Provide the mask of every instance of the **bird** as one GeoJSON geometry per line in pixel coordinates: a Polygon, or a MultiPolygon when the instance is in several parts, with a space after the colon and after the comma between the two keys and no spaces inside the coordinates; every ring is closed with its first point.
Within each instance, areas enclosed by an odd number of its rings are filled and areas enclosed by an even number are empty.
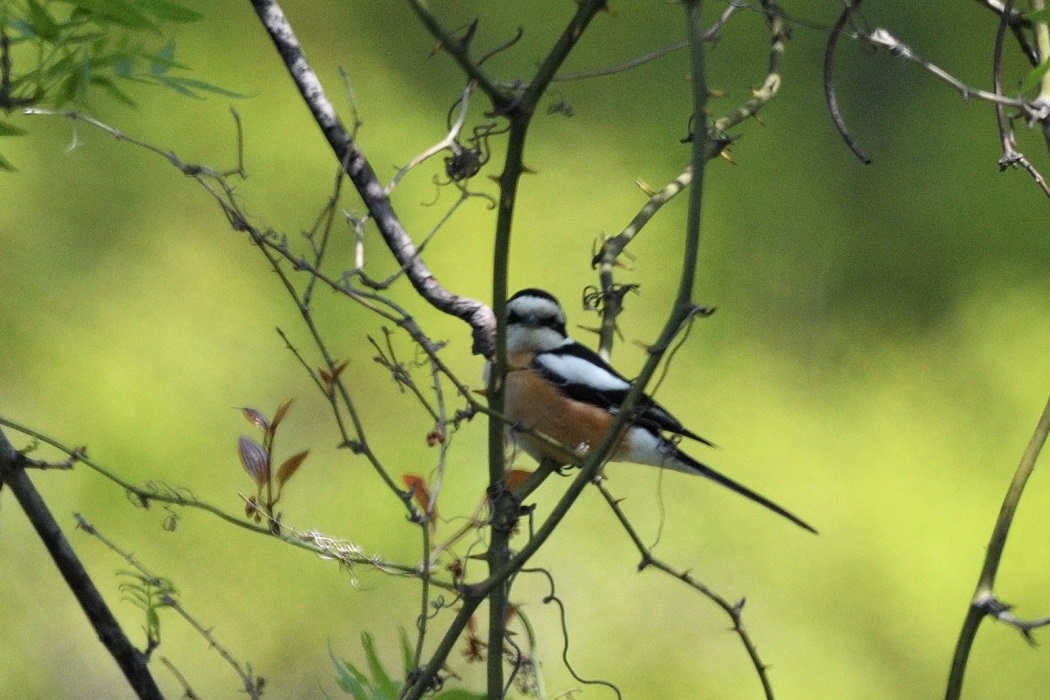
{"type": "MultiPolygon", "coordinates": [[[[599,443],[617,414],[633,384],[596,353],[567,334],[565,312],[556,297],[543,289],[527,288],[514,293],[506,302],[506,373],[504,381],[504,409],[510,440],[538,461],[549,460],[561,467],[572,462],[571,452],[584,456],[599,443]]],[[[815,534],[817,530],[783,507],[683,452],[678,446],[679,436],[713,447],[713,443],[685,427],[682,422],[647,394],[642,394],[610,457],[610,461],[643,464],[703,476],[745,497],[815,534]]]]}

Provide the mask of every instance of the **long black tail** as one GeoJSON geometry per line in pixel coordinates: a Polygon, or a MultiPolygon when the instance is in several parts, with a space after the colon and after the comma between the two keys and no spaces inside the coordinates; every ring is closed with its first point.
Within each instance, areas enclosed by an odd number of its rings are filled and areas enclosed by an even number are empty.
{"type": "Polygon", "coordinates": [[[679,450],[676,450],[676,457],[701,475],[763,506],[789,520],[799,526],[813,533],[818,534],[816,529],[792,513],[772,501],[687,455],[679,450]]]}

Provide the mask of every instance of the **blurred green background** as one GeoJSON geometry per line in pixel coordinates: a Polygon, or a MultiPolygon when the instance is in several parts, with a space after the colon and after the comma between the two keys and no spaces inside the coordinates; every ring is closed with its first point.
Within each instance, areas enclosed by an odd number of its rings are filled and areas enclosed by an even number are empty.
{"type": "MultiPolygon", "coordinates": [[[[787,2],[795,22],[779,98],[738,130],[732,164],[717,159],[708,170],[697,299],[719,311],[695,326],[658,393],[660,400],[721,449],[694,453],[805,517],[822,531],[814,538],[703,480],[622,465],[608,467],[609,484],[656,553],[731,599],[747,597],[745,617],[780,698],[929,698],[943,694],[950,658],[1000,502],[1050,389],[1050,243],[1046,201],[1027,174],[997,171],[999,145],[992,108],[968,102],[918,69],[843,41],[837,64],[839,100],[854,134],[875,161],[865,168],[849,154],[827,117],[820,80],[824,43],[839,3],[787,2]]],[[[295,396],[277,451],[314,450],[282,502],[286,522],[348,540],[392,560],[415,562],[417,532],[365,462],[342,453],[324,403],[273,329],[280,325],[315,362],[306,331],[273,272],[197,186],[156,156],[60,118],[12,117],[30,136],[4,140],[4,152],[21,170],[0,181],[0,413],[72,444],[86,444],[93,457],[132,482],[163,481],[236,513],[252,487],[237,460],[236,439],[251,430],[233,407],[249,405],[268,412],[295,396]]],[[[189,510],[169,533],[163,509],[137,510],[113,484],[80,468],[31,475],[127,629],[141,643],[141,613],[120,599],[120,560],[72,526],[76,511],[180,589],[181,600],[235,656],[266,677],[269,698],[337,695],[328,651],[361,662],[360,633],[371,630],[394,662],[398,625],[411,629],[418,604],[415,583],[337,566],[189,510]]],[[[619,231],[645,202],[634,180],[661,186],[687,162],[688,58],[681,52],[615,77],[554,85],[550,100],[571,102],[576,116],[539,114],[529,141],[513,246],[511,287],[544,286],[565,300],[572,324],[595,325],[579,303],[596,240],[619,231]]],[[[636,571],[638,556],[597,493],[588,490],[535,561],[553,573],[568,614],[570,659],[581,676],[614,681],[628,698],[756,698],[762,691],[722,612],[669,577],[636,571]]],[[[463,81],[403,4],[298,1],[284,5],[332,100],[347,114],[338,67],[348,70],[361,117],[360,143],[383,179],[444,134],[445,116],[463,81]]],[[[249,95],[232,103],[244,118],[247,177],[236,192],[257,223],[295,237],[310,226],[331,191],[335,165],[248,3],[196,3],[208,20],[176,29],[179,55],[200,78],[249,95]]],[[[0,697],[129,697],[127,689],[8,492],[0,493],[0,697]]],[[[322,291],[321,320],[347,370],[375,450],[393,472],[431,473],[437,456],[424,442],[431,423],[374,362],[364,335],[382,333],[378,320],[322,291]]],[[[135,111],[99,99],[94,115],[191,162],[227,167],[235,163],[234,129],[226,97],[195,101],[143,88],[135,111]]],[[[872,5],[864,14],[971,84],[988,87],[996,21],[976,3],[872,5]]],[[[633,268],[617,279],[641,285],[641,296],[630,296],[614,361],[630,376],[640,365],[676,287],[685,199],[668,205],[632,246],[633,268]]],[[[528,74],[575,6],[567,0],[513,4],[432,2],[450,28],[482,16],[476,42],[492,47],[526,27],[521,45],[491,62],[492,72],[509,79],[528,74]]],[[[1045,520],[1050,494],[1044,472],[1036,471],[1021,505],[999,577],[998,593],[1026,618],[1050,609],[1045,520]]],[[[679,5],[621,0],[595,21],[566,70],[612,65],[678,39],[683,32],[679,5]]],[[[1010,629],[989,622],[977,636],[965,697],[1042,697],[1050,683],[1050,659],[1010,629]]],[[[427,248],[426,260],[440,281],[459,292],[488,300],[494,214],[477,198],[462,208],[427,248]]],[[[731,110],[762,80],[768,52],[760,14],[738,14],[708,55],[715,115],[731,110]]],[[[161,649],[202,697],[233,697],[238,683],[220,658],[172,613],[162,611],[161,649]]],[[[478,419],[453,435],[441,511],[446,519],[472,512],[486,484],[485,423],[478,419]]],[[[549,695],[579,687],[563,667],[559,619],[540,577],[522,576],[512,597],[536,623],[549,695]]],[[[419,304],[403,281],[393,292],[434,338],[447,342],[444,360],[480,389],[480,367],[465,327],[419,304]]],[[[436,164],[411,174],[395,193],[395,205],[418,241],[454,201],[430,182],[436,164]]],[[[1050,170],[1042,140],[1023,131],[1019,147],[1045,172],[1050,170]]],[[[471,185],[493,194],[502,143],[496,139],[492,163],[471,185]]],[[[376,275],[392,268],[373,231],[365,252],[376,275]]],[[[451,667],[480,690],[483,670],[456,655],[451,667]]],[[[565,486],[555,480],[536,497],[541,516],[565,486]]],[[[155,660],[153,666],[167,695],[179,696],[180,686],[155,660]]],[[[1005,81],[1015,85],[1025,66],[1011,55],[1005,81]]],[[[588,687],[584,697],[612,697],[606,690],[588,687]]]]}

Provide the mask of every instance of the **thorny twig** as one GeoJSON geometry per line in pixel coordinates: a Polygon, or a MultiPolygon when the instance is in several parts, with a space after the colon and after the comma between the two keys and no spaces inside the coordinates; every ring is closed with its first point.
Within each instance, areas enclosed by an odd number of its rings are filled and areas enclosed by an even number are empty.
{"type": "MultiPolygon", "coordinates": [[[[1012,128],[1006,118],[1003,103],[997,101],[995,105],[997,121],[1003,153],[998,163],[1001,172],[1008,168],[1020,166],[1027,171],[1048,198],[1050,198],[1050,187],[1039,171],[1033,166],[1021,152],[1017,151],[1012,128]]],[[[1002,81],[1001,70],[1003,43],[1008,17],[1011,13],[1014,0],[1006,0],[996,35],[993,63],[993,79],[995,95],[1002,95],[1002,81]]],[[[1050,105],[1044,100],[1040,103],[1042,111],[1041,116],[1030,115],[1030,119],[1045,120],[1050,113],[1050,105]]]]}
{"type": "MultiPolygon", "coordinates": [[[[200,634],[235,671],[242,681],[245,693],[254,700],[262,697],[263,678],[254,676],[249,662],[242,668],[240,664],[226,648],[219,644],[210,630],[206,628],[190,614],[174,596],[165,592],[161,597],[162,605],[175,611],[200,634]]],[[[97,539],[135,569],[148,581],[160,580],[132,554],[123,550],[114,542],[102,534],[79,513],[74,514],[79,529],[97,539]]]]}
{"type": "Polygon", "coordinates": [[[742,614],[745,601],[731,602],[694,577],[687,571],[682,571],[653,556],[650,548],[644,543],[621,507],[620,502],[601,481],[597,480],[595,484],[624,530],[632,541],[642,558],[638,566],[639,571],[652,567],[680,580],[712,601],[728,615],[733,624],[732,630],[740,639],[757,672],[765,694],[769,700],[773,699],[773,690],[767,672],[768,667],[761,659],[755,645],[743,623],[742,614]]]}
{"type": "MultiPolygon", "coordinates": [[[[995,107],[1003,154],[999,161],[1000,170],[1018,166],[1025,169],[1045,194],[1050,198],[1050,187],[1042,175],[1016,148],[1013,132],[1005,113],[1005,106],[1018,109],[1030,127],[1038,123],[1046,124],[1050,116],[1050,102],[1041,95],[1033,100],[1021,96],[1012,97],[1003,95],[1001,69],[1004,38],[1007,26],[1013,30],[1023,51],[1033,64],[1038,64],[1038,54],[1024,35],[1023,30],[1031,27],[1031,22],[1013,10],[1014,0],[1008,0],[1001,4],[993,0],[979,0],[983,5],[996,12],[999,17],[993,60],[993,92],[968,85],[947,71],[921,56],[886,29],[879,27],[869,32],[855,29],[847,36],[866,43],[876,49],[885,49],[893,56],[917,65],[958,92],[964,100],[978,99],[992,103],[995,107]]],[[[833,74],[833,61],[838,39],[850,23],[862,0],[846,0],[843,10],[830,33],[825,52],[824,75],[825,96],[833,122],[852,152],[865,164],[872,162],[850,133],[841,114],[835,92],[833,74]]]]}

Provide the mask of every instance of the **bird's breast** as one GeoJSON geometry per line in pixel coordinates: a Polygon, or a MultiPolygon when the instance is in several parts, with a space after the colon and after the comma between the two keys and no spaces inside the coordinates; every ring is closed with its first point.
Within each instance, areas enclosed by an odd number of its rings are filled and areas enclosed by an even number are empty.
{"type": "Polygon", "coordinates": [[[598,444],[614,418],[613,414],[603,408],[569,398],[559,388],[530,366],[531,355],[523,353],[508,357],[508,368],[505,384],[505,414],[512,423],[510,431],[513,440],[536,459],[552,459],[563,465],[571,461],[565,452],[522,430],[531,429],[574,451],[585,455],[598,444]]]}

